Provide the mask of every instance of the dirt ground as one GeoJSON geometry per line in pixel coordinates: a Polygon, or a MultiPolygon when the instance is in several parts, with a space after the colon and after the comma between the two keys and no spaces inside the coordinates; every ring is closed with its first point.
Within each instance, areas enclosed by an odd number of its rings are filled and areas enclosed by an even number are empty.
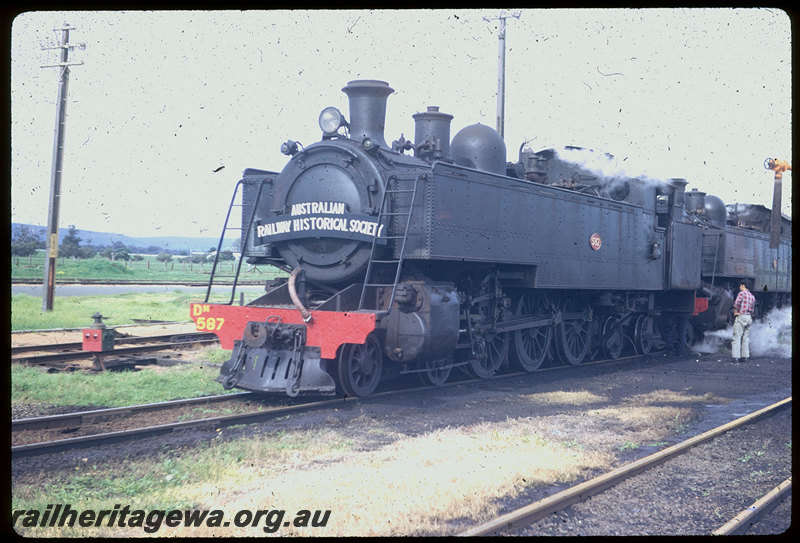
{"type": "MultiPolygon", "coordinates": [[[[344,402],[336,409],[299,415],[269,424],[269,432],[328,432],[349,442],[351,452],[331,459],[307,459],[282,466],[283,478],[301,480],[313,469],[323,474],[317,493],[323,493],[325,473],[346,469],[363,470],[365,454],[373,465],[377,455],[391,456],[432,436],[451,440],[453,430],[468,428],[497,433],[523,431],[572,450],[595,454],[598,462],[580,470],[577,478],[566,480],[558,473],[517,484],[505,495],[480,497],[462,512],[452,511],[417,525],[395,526],[387,533],[371,526],[363,532],[334,532],[334,535],[374,533],[442,535],[459,533],[494,514],[501,514],[548,495],[775,402],[791,396],[791,358],[764,356],[738,364],[723,356],[694,353],[683,357],[656,355],[644,359],[553,370],[443,388],[430,393],[389,397],[361,402],[344,402]]],[[[791,410],[787,410],[781,419],[740,435],[733,434],[686,460],[687,464],[663,468],[676,472],[638,481],[588,505],[588,513],[573,508],[518,533],[528,535],[685,535],[709,533],[791,475],[791,410]],[[717,479],[727,491],[713,492],[712,483],[717,479]],[[591,526],[583,522],[592,513],[591,526]],[[680,515],[663,515],[678,510],[680,515]]],[[[77,457],[97,456],[105,461],[120,456],[144,457],[166,449],[177,450],[208,438],[202,432],[113,446],[100,451],[67,452],[55,457],[25,459],[12,463],[14,483],[33,483],[45,469],[49,477],[74,465],[77,457]]],[[[249,426],[226,432],[229,440],[259,433],[259,426],[249,426]]],[[[500,473],[531,459],[521,456],[494,467],[500,473]]],[[[786,530],[789,520],[785,513],[782,522],[765,529],[768,534],[786,530]]],[[[412,471],[426,462],[402,464],[412,471]]],[[[245,490],[230,493],[230,500],[245,490]]],[[[418,486],[420,493],[425,487],[424,479],[418,486]]]]}

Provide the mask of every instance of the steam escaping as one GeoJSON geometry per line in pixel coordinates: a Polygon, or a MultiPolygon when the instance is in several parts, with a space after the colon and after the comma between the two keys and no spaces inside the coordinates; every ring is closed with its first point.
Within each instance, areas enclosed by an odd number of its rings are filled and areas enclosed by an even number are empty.
{"type": "Polygon", "coordinates": [[[636,178],[643,182],[658,183],[659,180],[649,175],[644,166],[629,163],[623,164],[614,156],[601,151],[586,148],[569,147],[565,148],[557,148],[556,152],[559,159],[576,165],[591,172],[601,178],[636,178]]]}
{"type": "MultiPolygon", "coordinates": [[[[792,311],[791,306],[786,307],[773,309],[760,321],[753,321],[750,332],[750,356],[774,356],[786,358],[792,358],[792,311]]],[[[731,343],[733,326],[732,325],[724,330],[709,331],[705,333],[703,340],[693,346],[692,350],[703,353],[729,352],[731,343]]]]}

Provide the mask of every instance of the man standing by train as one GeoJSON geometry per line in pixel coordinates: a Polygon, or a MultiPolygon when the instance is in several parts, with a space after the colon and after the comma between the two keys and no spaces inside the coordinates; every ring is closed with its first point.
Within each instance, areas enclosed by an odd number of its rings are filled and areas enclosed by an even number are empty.
{"type": "Polygon", "coordinates": [[[749,359],[749,343],[750,327],[752,323],[752,315],[755,303],[755,299],[752,293],[748,289],[744,280],[740,281],[739,292],[733,306],[734,312],[734,318],[732,348],[732,356],[735,362],[739,362],[740,358],[745,360],[749,359]]]}

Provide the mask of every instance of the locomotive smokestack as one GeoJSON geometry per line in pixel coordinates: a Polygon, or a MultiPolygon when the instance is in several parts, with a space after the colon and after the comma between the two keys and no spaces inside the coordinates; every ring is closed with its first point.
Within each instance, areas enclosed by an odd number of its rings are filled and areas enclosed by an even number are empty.
{"type": "Polygon", "coordinates": [[[385,120],[387,97],[395,91],[385,82],[374,80],[356,80],[349,82],[342,90],[349,97],[350,121],[350,138],[357,141],[361,141],[365,138],[369,138],[382,147],[389,148],[384,139],[385,120]]]}

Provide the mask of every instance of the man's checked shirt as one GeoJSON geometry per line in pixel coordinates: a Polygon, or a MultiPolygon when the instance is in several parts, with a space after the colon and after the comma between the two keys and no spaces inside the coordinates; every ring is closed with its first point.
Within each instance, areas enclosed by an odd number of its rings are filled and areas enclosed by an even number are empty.
{"type": "Polygon", "coordinates": [[[738,295],[733,306],[735,310],[739,312],[739,314],[748,315],[752,314],[755,302],[755,299],[751,292],[747,290],[742,290],[738,295]]]}

